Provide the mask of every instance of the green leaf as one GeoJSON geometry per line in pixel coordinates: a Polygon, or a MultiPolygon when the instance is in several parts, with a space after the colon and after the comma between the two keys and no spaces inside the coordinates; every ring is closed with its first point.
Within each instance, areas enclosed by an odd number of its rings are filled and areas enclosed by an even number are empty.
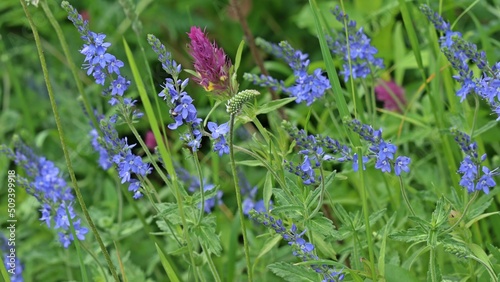
{"type": "Polygon", "coordinates": [[[434,227],[438,227],[446,223],[447,223],[450,212],[451,206],[445,207],[445,198],[441,196],[436,205],[436,207],[433,213],[432,214],[432,223],[434,227]]]}
{"type": "Polygon", "coordinates": [[[392,226],[394,223],[396,216],[396,212],[394,212],[392,216],[389,219],[386,224],[382,234],[382,240],[380,248],[378,263],[378,268],[379,274],[383,277],[385,277],[385,271],[386,267],[385,264],[386,246],[389,230],[392,226]]]}
{"type": "Polygon", "coordinates": [[[182,222],[180,215],[179,217],[178,209],[178,205],[174,203],[161,203],[157,205],[157,206],[159,210],[158,215],[155,217],[165,217],[173,224],[181,224],[182,222]]]}
{"type": "Polygon", "coordinates": [[[234,73],[236,76],[241,60],[243,48],[245,44],[245,42],[246,41],[242,40],[239,45],[237,51],[235,59],[234,72],[234,73]]]}
{"type": "Polygon", "coordinates": [[[263,195],[263,199],[265,206],[266,210],[269,210],[269,205],[272,195],[272,188],[273,190],[272,183],[273,185],[272,178],[272,173],[269,171],[267,171],[265,180],[264,184],[263,195]]]}
{"type": "Polygon", "coordinates": [[[334,210],[339,218],[340,222],[341,220],[342,225],[352,225],[350,224],[351,222],[350,217],[346,210],[344,209],[342,205],[338,204],[336,204],[335,203],[334,210]]]}
{"type": "Polygon", "coordinates": [[[422,228],[418,227],[414,228],[412,228],[407,230],[396,232],[389,235],[390,238],[394,240],[406,242],[423,242],[427,240],[428,235],[424,232],[422,228]]]}
{"type": "Polygon", "coordinates": [[[473,243],[469,243],[468,246],[471,252],[481,261],[483,265],[490,265],[490,261],[488,256],[484,250],[478,245],[473,243]]]}
{"type": "Polygon", "coordinates": [[[155,246],[161,262],[164,269],[169,279],[173,282],[177,282],[181,281],[175,272],[169,260],[165,255],[159,246],[155,243],[155,246]]]}
{"type": "Polygon", "coordinates": [[[500,249],[491,244],[487,244],[487,247],[490,252],[491,256],[492,254],[495,259],[496,259],[497,263],[500,263],[500,249]]]}
{"type": "Polygon", "coordinates": [[[409,216],[408,219],[418,224],[422,227],[424,228],[428,228],[430,224],[428,224],[430,223],[421,218],[417,216],[409,216]]]}
{"type": "Polygon", "coordinates": [[[275,111],[285,105],[295,100],[296,98],[294,97],[292,98],[285,98],[271,101],[262,105],[258,106],[258,110],[256,111],[255,115],[264,114],[275,111]]]}
{"type": "Polygon", "coordinates": [[[340,236],[339,235],[337,231],[336,231],[332,221],[329,219],[323,216],[315,216],[315,217],[311,219],[306,221],[305,224],[306,228],[314,233],[318,233],[324,236],[332,237],[336,239],[340,236]]]}
{"type": "Polygon", "coordinates": [[[485,197],[481,197],[476,201],[472,204],[470,211],[467,216],[469,218],[473,218],[478,216],[482,214],[491,204],[493,200],[489,195],[485,195],[485,197]]]}
{"type": "MultiPolygon", "coordinates": [[[[325,184],[324,182],[325,187],[329,187],[332,183],[334,179],[339,178],[341,177],[337,177],[337,175],[336,171],[334,171],[328,174],[324,173],[326,174],[325,180],[325,184]]],[[[344,175],[344,178],[345,179],[348,179],[346,178],[345,177],[344,175]]]]}
{"type": "Polygon", "coordinates": [[[316,207],[319,203],[320,193],[322,192],[320,188],[319,187],[313,190],[310,190],[305,201],[305,205],[307,209],[309,209],[313,207],[316,207]]]}
{"type": "MultiPolygon", "coordinates": [[[[411,247],[411,246],[408,248],[407,253],[411,253],[410,257],[404,261],[404,262],[402,265],[403,268],[407,269],[411,269],[412,265],[416,260],[418,257],[430,250],[430,246],[426,246],[428,245],[424,246],[415,251],[409,251],[411,247]]],[[[416,244],[420,244],[418,243],[413,243],[412,246],[416,244]]]]}
{"type": "Polygon", "coordinates": [[[495,272],[500,274],[500,249],[491,244],[486,244],[490,254],[492,255],[494,259],[492,259],[492,268],[493,268],[495,272]],[[493,262],[494,260],[495,262],[494,264],[493,262]]]}
{"type": "Polygon", "coordinates": [[[202,245],[206,246],[208,251],[218,256],[219,256],[222,249],[218,235],[216,235],[216,229],[215,216],[211,215],[207,215],[209,216],[204,217],[200,225],[196,226],[193,231],[202,245]]]}
{"type": "Polygon", "coordinates": [[[284,213],[288,214],[291,212],[297,213],[303,210],[303,206],[301,205],[280,205],[278,206],[273,208],[272,212],[274,213],[272,214],[277,214],[284,213]]]}
{"type": "Polygon", "coordinates": [[[272,272],[278,276],[283,278],[287,281],[292,282],[299,282],[308,281],[312,282],[319,281],[317,274],[305,267],[300,266],[296,266],[283,262],[278,262],[267,266],[272,272]]]}
{"type": "Polygon", "coordinates": [[[262,167],[263,165],[261,161],[257,160],[244,160],[242,161],[237,161],[236,164],[241,165],[253,167],[262,167]]]}
{"type": "Polygon", "coordinates": [[[492,128],[496,127],[498,123],[499,122],[495,120],[491,120],[493,121],[490,121],[481,127],[475,130],[474,129],[474,134],[470,137],[473,138],[479,136],[485,132],[491,129],[492,128]]]}
{"type": "Polygon", "coordinates": [[[267,240],[264,244],[264,245],[260,251],[254,263],[254,267],[256,265],[258,260],[265,255],[274,247],[281,241],[282,237],[280,234],[275,234],[275,235],[267,240]]]}
{"type": "Polygon", "coordinates": [[[370,225],[372,225],[376,222],[381,218],[382,218],[386,211],[385,207],[384,209],[378,210],[380,211],[375,212],[370,215],[369,220],[370,225]]]}

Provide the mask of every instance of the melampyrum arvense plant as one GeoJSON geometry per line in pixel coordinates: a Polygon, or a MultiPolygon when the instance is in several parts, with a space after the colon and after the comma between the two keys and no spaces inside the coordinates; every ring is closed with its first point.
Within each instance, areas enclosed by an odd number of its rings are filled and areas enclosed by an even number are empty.
{"type": "MultiPolygon", "coordinates": [[[[380,57],[367,32],[348,17],[342,5],[332,9],[332,16],[342,28],[332,31],[318,14],[317,1],[310,1],[325,64],[313,62],[309,55],[285,41],[273,43],[260,38],[255,42],[263,51],[285,63],[289,69],[289,78],[248,72],[241,75],[240,66],[245,50],[243,42],[235,54],[227,54],[202,27],[193,26],[187,32],[187,52],[192,59],[193,70],[178,63],[169,49],[153,34],[141,35],[142,26],[131,2],[121,1],[141,45],[146,42],[152,47],[142,52],[155,54],[167,78],[158,86],[145,81],[135,55],[124,39],[125,58],[118,58],[118,46],[109,43],[107,35],[91,29],[89,23],[67,1],[62,6],[82,39],[80,53],[81,70],[98,86],[108,106],[101,113],[85,101],[84,109],[90,126],[85,134],[96,159],[93,165],[106,172],[106,178],[114,179],[128,201],[120,205],[120,220],[104,224],[97,209],[102,203],[75,196],[63,177],[72,170],[57,166],[16,137],[13,148],[2,144],[1,151],[21,170],[16,183],[36,199],[41,221],[58,232],[59,243],[70,252],[82,246],[80,270],[67,268],[87,281],[93,280],[154,281],[274,281],[279,278],[288,281],[400,281],[441,280],[497,281],[500,271],[500,252],[492,243],[497,241],[481,233],[487,231],[481,223],[488,218],[499,214],[495,200],[498,170],[482,141],[477,114],[481,99],[487,104],[494,120],[499,116],[499,63],[490,65],[484,52],[467,40],[427,5],[420,8],[438,33],[438,46],[454,71],[453,78],[459,86],[455,98],[464,104],[472,100],[477,105],[467,127],[441,120],[450,127],[434,130],[445,140],[451,137],[457,142],[443,154],[422,137],[417,150],[415,140],[400,138],[398,130],[408,132],[428,121],[428,128],[437,124],[422,118],[406,96],[402,85],[387,79],[386,62],[380,57]],[[457,178],[440,174],[448,188],[425,187],[421,176],[443,168],[456,168],[457,178]],[[146,269],[138,271],[135,245],[125,243],[131,233],[149,252],[146,269]],[[213,106],[204,107],[198,103],[200,93],[206,93],[213,106]],[[281,99],[270,100],[269,89],[284,95],[281,99]],[[280,120],[277,109],[286,109],[288,120],[280,120]],[[148,136],[139,124],[147,124],[153,132],[148,136]],[[77,202],[87,217],[78,216],[77,202]],[[249,83],[260,89],[240,89],[249,83]],[[463,159],[453,164],[445,163],[459,156],[463,159]],[[421,150],[427,150],[429,157],[422,157],[421,150]],[[124,225],[134,232],[123,231],[124,225]]],[[[10,260],[7,240],[2,246],[5,280],[23,281],[23,251],[10,260]]],[[[438,95],[428,86],[426,95],[438,95]]],[[[41,53],[42,67],[48,68],[41,53]]],[[[401,11],[409,8],[401,2],[401,11]]],[[[29,271],[31,281],[37,275],[29,271]]]]}

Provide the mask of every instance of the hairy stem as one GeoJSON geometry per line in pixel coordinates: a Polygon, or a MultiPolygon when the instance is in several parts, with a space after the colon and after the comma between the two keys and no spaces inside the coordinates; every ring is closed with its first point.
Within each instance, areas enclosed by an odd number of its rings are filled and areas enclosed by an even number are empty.
{"type": "Polygon", "coordinates": [[[253,281],[253,277],[250,259],[248,241],[244,219],[241,195],[241,190],[239,184],[234,155],[234,132],[235,114],[230,114],[230,128],[229,133],[230,135],[229,140],[230,158],[231,168],[233,176],[235,191],[236,195],[241,227],[243,237],[245,254],[246,261],[248,273],[248,279],[250,282],[253,281]]]}

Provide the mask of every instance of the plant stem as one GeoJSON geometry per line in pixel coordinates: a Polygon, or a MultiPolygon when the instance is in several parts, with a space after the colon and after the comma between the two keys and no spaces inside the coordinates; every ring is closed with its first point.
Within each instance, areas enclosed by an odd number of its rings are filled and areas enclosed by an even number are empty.
{"type": "Polygon", "coordinates": [[[58,110],[49,76],[44,54],[41,45],[41,41],[36,27],[32,19],[24,0],[20,0],[33,33],[45,81],[56,124],[60,139],[61,145],[64,155],[65,160],[77,199],[81,207],[85,217],[102,251],[112,275],[116,281],[120,281],[115,268],[112,262],[109,254],[88,211],[84,202],[83,197],[79,188],[69,155],[65,140],[64,134],[58,110]]]}
{"type": "Polygon", "coordinates": [[[253,277],[250,259],[249,252],[248,240],[246,232],[246,228],[244,220],[241,195],[235,161],[234,154],[234,132],[235,114],[231,114],[230,117],[229,143],[231,168],[233,176],[235,190],[241,226],[244,244],[245,255],[247,267],[248,275],[248,279],[250,282],[253,281],[253,277]]]}
{"type": "Polygon", "coordinates": [[[407,196],[406,191],[405,191],[403,182],[402,177],[398,176],[401,190],[401,193],[406,204],[412,215],[412,216],[416,216],[415,212],[412,207],[407,196]]]}
{"type": "Polygon", "coordinates": [[[442,234],[446,234],[453,230],[460,222],[464,219],[469,207],[474,201],[477,197],[479,193],[479,191],[476,191],[473,196],[468,202],[465,207],[459,219],[451,226],[447,229],[444,231],[440,233],[442,234]]]}
{"type": "Polygon", "coordinates": [[[200,224],[203,217],[204,211],[205,201],[203,177],[200,163],[198,159],[196,154],[193,151],[192,153],[194,160],[196,169],[197,169],[199,180],[200,185],[201,201],[200,211],[197,224],[198,225],[200,224]]]}
{"type": "Polygon", "coordinates": [[[172,184],[171,183],[168,178],[164,173],[163,171],[154,160],[153,157],[149,151],[149,150],[144,141],[136,129],[133,125],[131,121],[127,118],[126,122],[128,126],[146,154],[151,161],[151,163],[157,172],[165,183],[170,186],[172,184]]]}
{"type": "Polygon", "coordinates": [[[375,270],[373,243],[369,218],[369,214],[366,188],[363,170],[362,163],[363,165],[362,156],[362,149],[358,147],[357,153],[359,168],[359,177],[361,190],[362,206],[364,216],[366,235],[370,261],[370,265],[372,277],[372,281],[376,281],[377,278],[375,270]]]}
{"type": "Polygon", "coordinates": [[[201,245],[202,249],[207,259],[209,267],[216,282],[220,282],[222,281],[220,277],[213,261],[210,254],[207,249],[202,243],[201,245]]]}
{"type": "MultiPolygon", "coordinates": [[[[324,196],[326,188],[325,186],[325,182],[324,173],[321,165],[320,167],[321,183],[321,187],[320,198],[317,206],[313,212],[307,217],[305,218],[311,219],[316,215],[323,205],[324,196]]],[[[312,236],[311,237],[312,239],[312,236]]]]}
{"type": "Polygon", "coordinates": [[[438,281],[437,276],[435,262],[436,264],[435,250],[432,246],[430,249],[429,267],[430,277],[430,281],[434,282],[438,281]]]}

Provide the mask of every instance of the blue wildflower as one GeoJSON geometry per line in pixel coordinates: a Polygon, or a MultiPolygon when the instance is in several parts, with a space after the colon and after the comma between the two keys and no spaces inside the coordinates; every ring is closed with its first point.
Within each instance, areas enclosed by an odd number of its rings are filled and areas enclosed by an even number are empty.
{"type": "Polygon", "coordinates": [[[283,59],[289,66],[292,70],[295,78],[295,84],[289,87],[285,87],[283,81],[279,81],[269,76],[262,75],[258,76],[254,74],[245,73],[243,77],[255,84],[266,87],[270,87],[275,90],[279,88],[285,93],[292,97],[296,97],[296,103],[304,102],[309,106],[316,100],[322,97],[326,91],[331,88],[329,81],[322,73],[322,69],[317,69],[311,74],[306,73],[310,63],[307,55],[298,50],[293,49],[289,43],[285,41],[280,42],[279,45],[273,44],[261,39],[256,42],[263,47],[268,52],[279,58],[283,59]]]}
{"type": "Polygon", "coordinates": [[[218,125],[214,122],[208,122],[207,126],[208,128],[211,133],[210,137],[212,138],[214,142],[213,149],[216,153],[217,151],[220,157],[224,154],[229,154],[229,147],[225,138],[225,136],[229,131],[229,124],[227,123],[223,123],[225,124],[218,125]]]}
{"type": "Polygon", "coordinates": [[[133,192],[133,198],[137,199],[143,196],[140,190],[140,181],[136,178],[144,178],[153,171],[149,164],[144,162],[142,158],[132,153],[132,149],[136,144],[129,145],[127,138],[119,138],[118,134],[114,126],[114,119],[110,119],[110,122],[102,121],[100,127],[104,137],[98,139],[99,147],[93,146],[100,154],[100,163],[103,168],[109,167],[111,163],[115,164],[117,168],[121,183],[128,183],[128,190],[133,192]],[[106,161],[102,158],[108,157],[106,161]]]}
{"type": "Polygon", "coordinates": [[[15,143],[15,151],[5,147],[0,147],[0,152],[4,153],[18,165],[23,167],[27,176],[26,178],[18,175],[17,182],[26,189],[27,193],[35,197],[42,207],[41,209],[42,217],[39,219],[44,222],[50,228],[53,222],[54,224],[53,228],[59,232],[60,241],[66,249],[74,239],[70,229],[70,220],[73,224],[73,226],[79,240],[84,240],[88,229],[81,226],[80,221],[75,212],[73,207],[74,201],[74,197],[66,182],[61,176],[60,170],[50,161],[43,157],[38,156],[27,146],[22,141],[18,140],[15,143]]]}
{"type": "Polygon", "coordinates": [[[484,100],[488,103],[493,113],[497,114],[497,120],[500,120],[500,64],[498,63],[491,67],[488,62],[484,51],[479,51],[476,45],[465,40],[459,32],[454,32],[450,30],[449,23],[445,22],[441,17],[426,5],[422,5],[420,9],[434,25],[436,29],[444,33],[439,40],[441,50],[458,74],[452,77],[461,84],[460,88],[456,93],[462,103],[466,99],[468,95],[474,93],[484,100]],[[469,66],[469,62],[475,63],[481,72],[479,76],[475,77],[473,72],[469,66]]]}
{"type": "Polygon", "coordinates": [[[101,145],[98,140],[99,136],[97,131],[96,129],[92,129],[89,133],[90,137],[92,138],[91,143],[94,149],[99,155],[99,159],[98,163],[101,168],[105,170],[108,170],[112,165],[107,150],[102,146],[101,145]]]}
{"type": "MultiPolygon", "coordinates": [[[[369,125],[363,124],[358,120],[355,119],[348,122],[347,124],[349,128],[370,144],[368,156],[363,156],[363,169],[365,169],[364,164],[370,158],[376,158],[375,168],[380,170],[383,172],[391,172],[393,165],[396,176],[399,176],[402,171],[409,172],[409,165],[411,161],[410,157],[402,156],[398,156],[394,161],[395,154],[398,147],[382,139],[382,129],[375,130],[369,125]]],[[[355,160],[353,164],[353,170],[357,172],[358,168],[357,153],[355,160]]]]}
{"type": "Polygon", "coordinates": [[[189,79],[182,80],[178,78],[179,75],[182,70],[182,66],[174,61],[171,55],[160,41],[154,36],[150,34],[148,37],[148,42],[158,56],[158,59],[162,64],[163,69],[173,77],[166,78],[164,86],[162,84],[163,90],[157,95],[164,99],[170,109],[170,114],[174,121],[174,122],[168,125],[169,129],[174,130],[183,125],[188,124],[188,132],[183,134],[181,138],[193,151],[197,151],[201,146],[202,131],[201,122],[202,121],[197,115],[197,110],[193,103],[193,99],[185,90],[186,86],[188,85],[189,79]]]}
{"type": "Polygon", "coordinates": [[[316,179],[315,169],[320,168],[322,161],[333,161],[342,162],[353,161],[353,156],[350,148],[345,145],[343,145],[338,141],[327,136],[325,137],[318,135],[309,135],[303,130],[299,130],[287,122],[283,122],[283,126],[292,138],[295,139],[297,145],[300,149],[299,154],[303,156],[302,164],[296,165],[292,162],[285,161],[285,166],[289,172],[293,173],[301,177],[304,184],[308,185],[317,183],[320,178],[316,179]]]}
{"type": "MultiPolygon", "coordinates": [[[[304,261],[318,261],[319,257],[313,253],[315,248],[313,244],[305,240],[303,237],[306,231],[299,232],[297,227],[294,223],[289,230],[283,226],[283,222],[281,219],[277,219],[265,212],[257,212],[255,209],[250,212],[250,217],[267,227],[272,229],[277,233],[281,235],[283,239],[285,239],[292,248],[292,254],[304,261]]],[[[321,265],[311,264],[310,267],[315,271],[323,276],[323,281],[342,281],[344,277],[343,271],[338,271],[329,267],[328,265],[321,265]]]]}
{"type": "Polygon", "coordinates": [[[455,141],[458,143],[461,149],[465,154],[464,158],[461,162],[458,171],[462,176],[460,180],[459,185],[465,188],[470,193],[481,190],[488,195],[490,189],[496,185],[493,177],[499,174],[498,168],[491,170],[487,167],[480,164],[486,160],[487,155],[483,154],[480,159],[477,150],[477,142],[472,142],[470,136],[453,128],[451,132],[454,136],[455,141]],[[483,173],[480,176],[480,166],[483,173]]]}
{"type": "Polygon", "coordinates": [[[343,30],[337,33],[337,39],[333,40],[331,37],[327,36],[327,41],[330,51],[335,55],[343,58],[343,69],[340,73],[344,76],[344,80],[347,82],[350,76],[354,79],[359,78],[365,78],[375,70],[384,68],[383,59],[373,57],[379,51],[370,44],[370,40],[363,31],[363,29],[356,30],[356,22],[349,19],[348,15],[341,11],[338,5],[332,12],[336,18],[343,26],[343,30]]]}
{"type": "Polygon", "coordinates": [[[394,166],[395,174],[397,176],[398,176],[402,173],[400,172],[403,171],[407,173],[409,173],[409,169],[408,165],[410,164],[410,158],[405,156],[398,156],[396,159],[394,166]]]}
{"type": "Polygon", "coordinates": [[[489,192],[489,188],[495,187],[496,183],[492,177],[498,174],[496,170],[495,171],[491,171],[485,166],[482,167],[483,174],[477,183],[476,190],[483,190],[484,193],[488,194],[489,192]]]}
{"type": "MultiPolygon", "coordinates": [[[[124,93],[130,85],[130,81],[120,75],[120,68],[124,66],[123,62],[107,52],[107,50],[111,45],[109,42],[105,42],[106,35],[89,31],[87,21],[83,21],[81,17],[78,13],[68,2],[64,1],[61,6],[68,12],[68,17],[78,29],[85,43],[80,51],[85,57],[83,64],[84,68],[87,69],[87,75],[92,75],[96,83],[104,86],[108,77],[112,80],[107,88],[103,90],[103,95],[110,97],[108,103],[113,106],[118,105],[121,118],[127,120],[130,116],[133,120],[143,117],[142,113],[134,108],[135,100],[123,97],[124,93]]],[[[133,173],[139,176],[144,176],[150,172],[149,166],[136,160],[130,149],[135,145],[129,146],[126,139],[119,139],[115,129],[110,124],[115,123],[118,117],[112,117],[107,125],[101,126],[102,131],[106,134],[101,144],[101,147],[97,146],[96,138],[96,132],[91,133],[93,136],[93,146],[100,154],[100,164],[104,169],[109,168],[109,162],[116,163],[122,182],[130,182],[129,190],[134,192],[134,199],[143,196],[139,191],[140,184],[130,175],[133,173]],[[107,156],[103,153],[107,150],[107,156]],[[103,158],[108,157],[107,161],[103,158]]]]}
{"type": "Polygon", "coordinates": [[[114,55],[107,53],[107,49],[112,45],[108,42],[104,42],[107,35],[93,32],[88,29],[88,22],[83,20],[81,16],[67,1],[63,1],[62,6],[68,14],[68,19],[70,19],[81,34],[81,39],[85,42],[79,53],[85,55],[83,66],[87,71],[87,75],[92,75],[96,83],[105,86],[107,79],[112,79],[107,88],[101,93],[105,96],[110,96],[108,103],[113,106],[120,105],[120,113],[125,117],[132,115],[133,120],[139,118],[143,115],[137,110],[132,109],[135,101],[123,98],[124,92],[130,87],[130,81],[120,75],[120,68],[124,66],[123,62],[117,59],[114,55]]]}
{"type": "Polygon", "coordinates": [[[181,65],[176,62],[176,61],[172,59],[171,53],[167,51],[165,47],[154,35],[148,34],[147,39],[148,42],[151,46],[154,51],[158,56],[158,60],[162,63],[162,67],[166,73],[170,74],[173,78],[178,78],[178,76],[182,70],[181,65]]]}

